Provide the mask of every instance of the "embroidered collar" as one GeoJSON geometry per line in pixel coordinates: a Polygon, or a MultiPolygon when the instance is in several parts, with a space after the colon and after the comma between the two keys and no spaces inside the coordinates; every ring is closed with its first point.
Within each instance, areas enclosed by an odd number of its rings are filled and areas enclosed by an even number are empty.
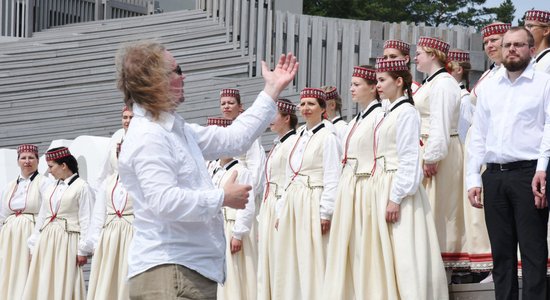
{"type": "Polygon", "coordinates": [[[545,56],[549,53],[550,53],[550,48],[547,48],[542,51],[536,56],[535,61],[537,63],[545,56]]]}
{"type": "Polygon", "coordinates": [[[430,76],[423,80],[422,84],[424,84],[431,81],[432,80],[437,76],[440,74],[445,73],[447,72],[445,68],[440,68],[440,69],[430,76]]]}
{"type": "Polygon", "coordinates": [[[387,113],[394,111],[395,109],[403,104],[408,103],[414,106],[414,104],[411,99],[406,96],[401,96],[403,97],[398,98],[395,102],[390,105],[391,107],[389,112],[387,113]]]}
{"type": "Polygon", "coordinates": [[[311,135],[313,135],[326,126],[325,125],[323,122],[321,122],[312,129],[310,130],[307,129],[307,127],[303,128],[305,129],[301,131],[300,136],[303,136],[305,131],[310,132],[311,132],[311,135]]]}
{"type": "MultiPolygon", "coordinates": [[[[36,177],[39,174],[38,171],[35,171],[29,178],[30,181],[32,182],[36,177]]],[[[21,181],[27,179],[21,176],[19,176],[16,182],[16,184],[19,184],[21,181]]]]}

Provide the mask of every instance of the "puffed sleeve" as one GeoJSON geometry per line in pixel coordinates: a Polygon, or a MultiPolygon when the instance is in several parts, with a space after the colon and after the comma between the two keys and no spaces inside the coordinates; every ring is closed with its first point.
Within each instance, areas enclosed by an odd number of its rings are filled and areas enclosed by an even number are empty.
{"type": "Polygon", "coordinates": [[[423,158],[426,163],[435,163],[445,158],[448,152],[448,147],[450,142],[450,138],[452,126],[453,114],[458,113],[458,107],[460,100],[460,90],[456,81],[452,78],[443,78],[434,82],[429,94],[430,100],[430,109],[429,136],[427,141],[423,158]]]}
{"type": "Polygon", "coordinates": [[[86,183],[83,188],[80,194],[79,205],[79,218],[80,234],[78,251],[78,255],[85,256],[91,253],[86,245],[86,239],[91,217],[91,213],[93,208],[94,199],[94,195],[90,186],[86,183]]]}
{"type": "Polygon", "coordinates": [[[323,142],[323,186],[324,186],[320,201],[320,218],[326,220],[330,220],[334,210],[334,203],[336,196],[338,183],[340,178],[341,170],[341,164],[339,159],[341,156],[340,148],[336,134],[333,133],[326,136],[323,142]]]}
{"type": "Polygon", "coordinates": [[[396,145],[398,156],[398,167],[392,182],[389,200],[395,203],[400,204],[405,197],[415,194],[422,179],[422,172],[419,159],[420,155],[420,146],[418,142],[420,135],[420,117],[416,109],[412,106],[406,106],[401,111],[399,116],[396,121],[396,145]]]}
{"type": "Polygon", "coordinates": [[[96,193],[96,201],[95,201],[89,227],[86,235],[86,239],[84,243],[83,249],[87,253],[94,253],[97,247],[98,243],[106,217],[106,191],[108,180],[113,178],[111,177],[106,178],[101,186],[101,187],[96,193]]]}
{"type": "MultiPolygon", "coordinates": [[[[233,237],[239,240],[242,240],[242,237],[250,232],[253,224],[255,213],[254,189],[249,192],[248,202],[244,209],[237,210],[236,218],[235,223],[233,229],[233,237]]],[[[238,171],[237,181],[241,184],[253,185],[252,177],[249,171],[244,169],[238,171]]]]}

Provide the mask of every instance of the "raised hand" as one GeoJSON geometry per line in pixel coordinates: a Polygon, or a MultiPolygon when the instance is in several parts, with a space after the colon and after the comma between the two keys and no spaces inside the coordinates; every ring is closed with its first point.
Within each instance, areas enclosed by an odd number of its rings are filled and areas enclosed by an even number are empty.
{"type": "Polygon", "coordinates": [[[264,90],[272,99],[276,100],[281,92],[283,91],[294,78],[297,72],[299,64],[296,59],[296,57],[291,53],[286,54],[282,54],[274,70],[270,71],[266,63],[262,60],[262,73],[265,83],[264,90]]]}

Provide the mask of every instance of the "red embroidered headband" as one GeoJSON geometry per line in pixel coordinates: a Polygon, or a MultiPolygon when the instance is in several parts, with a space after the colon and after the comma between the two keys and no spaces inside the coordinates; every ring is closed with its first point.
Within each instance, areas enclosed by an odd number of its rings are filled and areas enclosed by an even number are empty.
{"type": "Polygon", "coordinates": [[[437,38],[427,37],[420,37],[420,38],[417,44],[418,47],[425,47],[435,49],[447,54],[450,48],[450,44],[449,44],[442,40],[437,38]]]}
{"type": "Polygon", "coordinates": [[[352,76],[355,77],[359,77],[368,80],[376,81],[376,77],[375,70],[358,66],[355,66],[353,72],[352,76]]]}
{"type": "Polygon", "coordinates": [[[58,160],[58,159],[66,157],[71,156],[71,154],[68,148],[64,147],[61,147],[63,148],[57,150],[51,151],[46,152],[45,157],[46,157],[46,161],[51,161],[58,160]]]}
{"type": "Polygon", "coordinates": [[[334,87],[328,91],[325,91],[327,101],[328,100],[334,99],[338,98],[339,95],[336,87],[334,87]]]}
{"type": "MultiPolygon", "coordinates": [[[[296,112],[296,105],[292,103],[284,101],[282,101],[283,99],[279,99],[278,101],[277,99],[277,106],[279,111],[284,113],[291,114],[295,114],[296,112]]],[[[284,99],[284,100],[288,100],[286,99],[284,99]]]]}
{"type": "Polygon", "coordinates": [[[511,24],[503,23],[498,23],[496,24],[491,24],[486,26],[482,28],[481,33],[483,37],[484,38],[496,34],[503,34],[507,32],[511,27],[511,24]]]}
{"type": "Polygon", "coordinates": [[[232,120],[221,117],[208,117],[207,120],[207,125],[210,126],[215,125],[213,126],[227,127],[232,124],[232,120]]]}
{"type": "Polygon", "coordinates": [[[300,95],[300,99],[307,98],[315,98],[320,99],[324,101],[326,101],[326,95],[324,91],[320,89],[314,88],[305,88],[301,91],[300,95]]]}
{"type": "Polygon", "coordinates": [[[527,21],[538,21],[542,23],[550,23],[550,12],[546,11],[536,10],[530,10],[525,13],[524,20],[527,21]]]}
{"type": "Polygon", "coordinates": [[[23,144],[18,146],[17,151],[18,155],[24,152],[29,152],[38,155],[38,147],[34,145],[30,144],[23,144]]]}
{"type": "Polygon", "coordinates": [[[222,89],[220,93],[220,97],[239,97],[240,95],[240,94],[239,90],[235,89],[232,89],[228,88],[226,89],[222,89]]]}
{"type": "Polygon", "coordinates": [[[448,52],[448,61],[461,62],[468,62],[470,61],[470,57],[469,52],[452,50],[448,52]]]}
{"type": "Polygon", "coordinates": [[[409,69],[405,60],[377,60],[376,67],[376,72],[379,73],[385,72],[400,71],[408,71],[409,69]]]}
{"type": "Polygon", "coordinates": [[[411,53],[410,52],[410,44],[407,43],[399,40],[385,40],[383,48],[385,49],[389,48],[393,49],[397,49],[407,54],[411,53]]]}

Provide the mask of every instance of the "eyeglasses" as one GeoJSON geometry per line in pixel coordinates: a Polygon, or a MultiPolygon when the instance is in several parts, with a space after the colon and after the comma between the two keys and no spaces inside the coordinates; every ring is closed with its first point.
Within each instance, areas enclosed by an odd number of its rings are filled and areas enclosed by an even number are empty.
{"type": "Polygon", "coordinates": [[[178,65],[177,66],[173,71],[175,73],[180,76],[183,74],[181,67],[178,65]]]}
{"type": "Polygon", "coordinates": [[[530,30],[536,27],[548,27],[548,25],[540,24],[525,24],[524,27],[529,30],[530,30]]]}
{"type": "Polygon", "coordinates": [[[512,46],[516,49],[522,48],[529,45],[528,43],[522,42],[516,42],[512,43],[504,43],[502,46],[503,48],[508,49],[512,47],[512,46]]]}

